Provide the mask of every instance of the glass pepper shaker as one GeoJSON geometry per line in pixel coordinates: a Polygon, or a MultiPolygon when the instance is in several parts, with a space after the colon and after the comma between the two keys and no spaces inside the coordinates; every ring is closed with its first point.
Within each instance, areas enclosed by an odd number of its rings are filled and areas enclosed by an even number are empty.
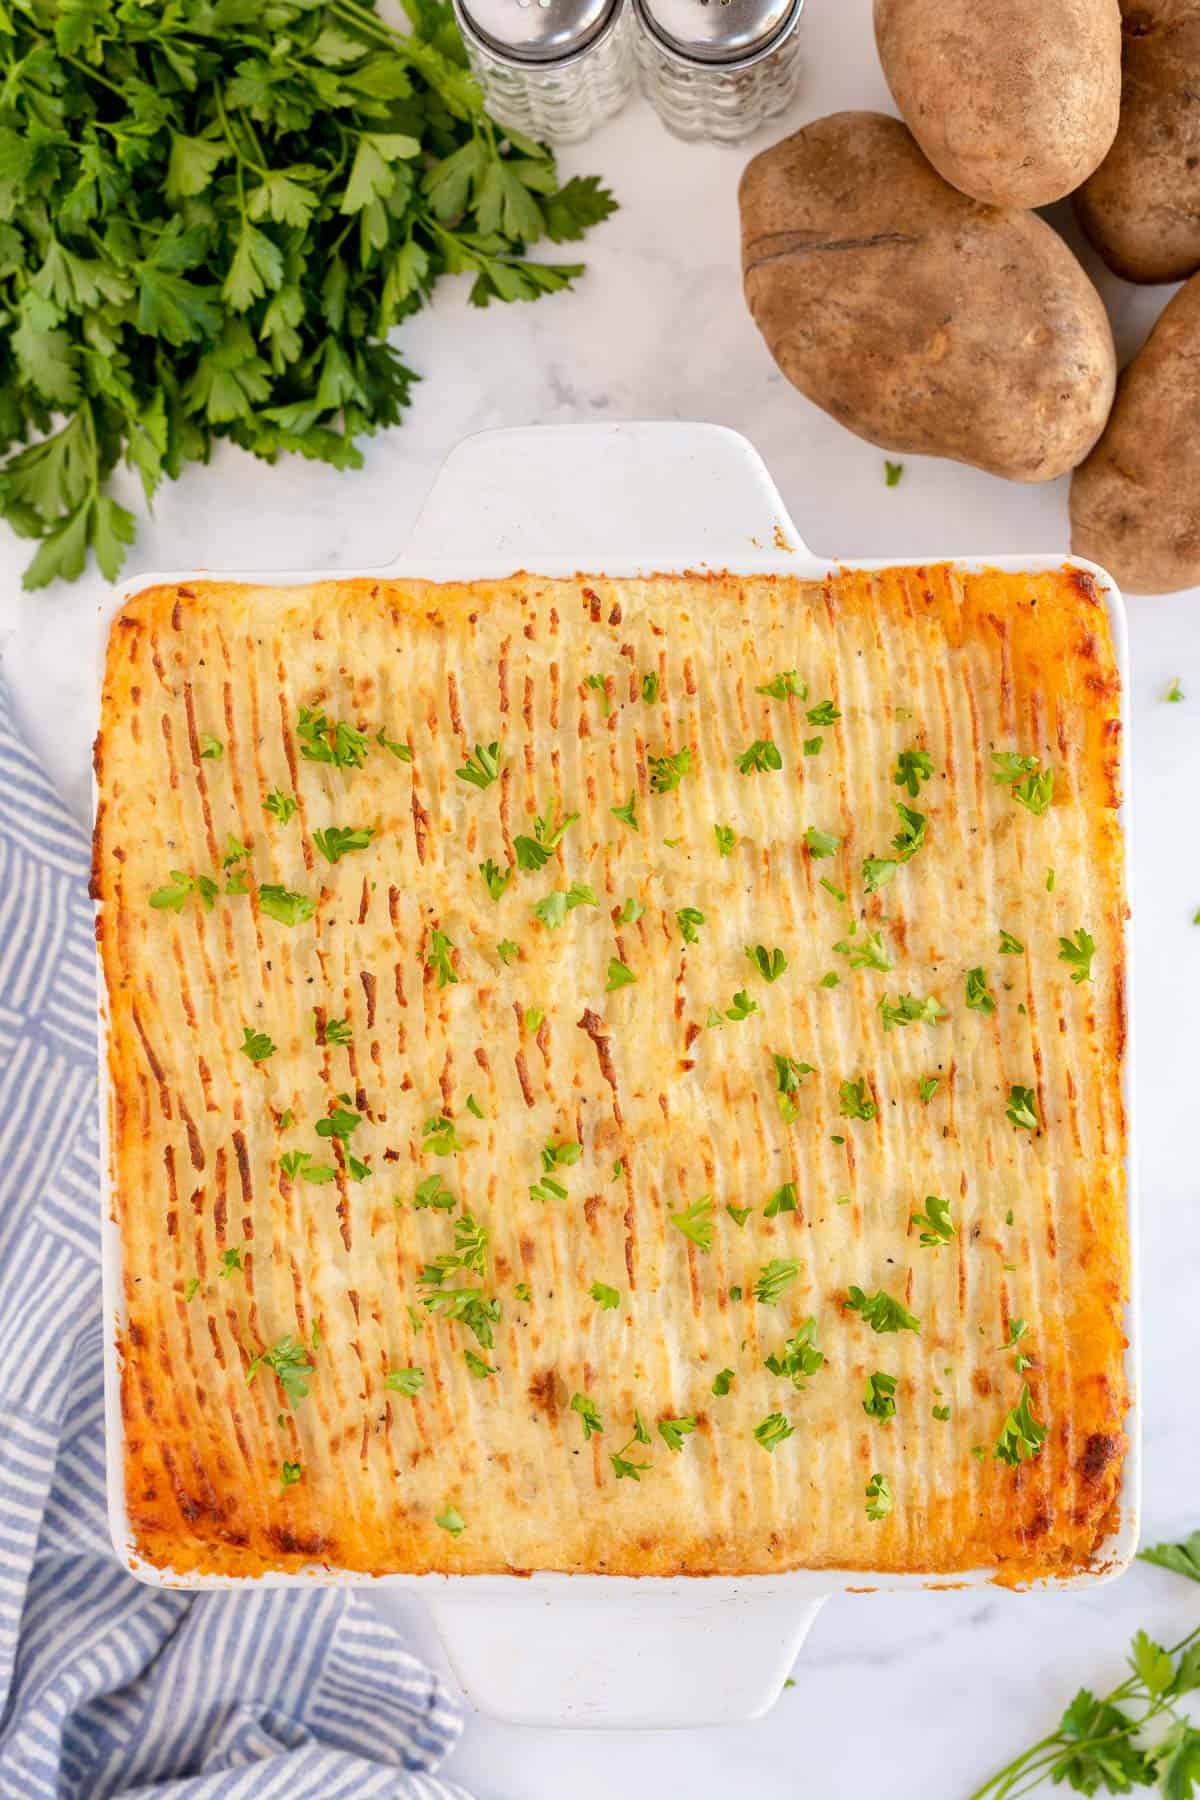
{"type": "Polygon", "coordinates": [[[557,145],[578,142],[623,106],[636,86],[636,70],[624,0],[454,0],[454,10],[472,70],[483,89],[488,110],[499,123],[557,145]]]}
{"type": "Polygon", "coordinates": [[[794,98],[800,73],[800,44],[797,29],[804,0],[632,0],[642,89],[670,132],[681,138],[736,143],[782,113],[794,98]]]}

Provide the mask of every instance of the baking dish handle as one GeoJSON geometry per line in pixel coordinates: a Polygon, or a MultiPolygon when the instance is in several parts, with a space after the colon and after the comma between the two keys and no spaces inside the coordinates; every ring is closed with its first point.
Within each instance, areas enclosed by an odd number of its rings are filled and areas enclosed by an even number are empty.
{"type": "Polygon", "coordinates": [[[744,1582],[698,1578],[685,1582],[542,1576],[518,1585],[509,1581],[502,1596],[486,1580],[457,1583],[425,1599],[454,1670],[472,1702],[485,1714],[511,1723],[585,1729],[684,1728],[744,1721],[764,1714],[778,1696],[826,1594],[799,1595],[763,1576],[744,1582]]]}
{"type": "Polygon", "coordinates": [[[568,562],[574,569],[602,571],[610,561],[643,562],[647,571],[675,568],[724,567],[753,551],[786,553],[797,574],[812,561],[759,454],[742,435],[718,425],[659,421],[507,428],[483,432],[462,441],[447,457],[422,508],[400,562],[406,565],[482,559],[495,560],[498,572],[537,567],[540,559],[568,562]]]}

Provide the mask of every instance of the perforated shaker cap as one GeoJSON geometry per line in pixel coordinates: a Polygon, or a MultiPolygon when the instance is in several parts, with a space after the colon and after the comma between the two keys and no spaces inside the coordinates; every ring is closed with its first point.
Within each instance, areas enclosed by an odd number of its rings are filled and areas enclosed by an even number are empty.
{"type": "Polygon", "coordinates": [[[706,65],[745,64],[769,53],[797,24],[804,0],[633,0],[641,25],[666,49],[685,62],[706,65]]]}
{"type": "Polygon", "coordinates": [[[622,0],[454,0],[455,11],[464,34],[475,37],[489,50],[508,61],[534,65],[560,62],[577,54],[598,40],[615,17],[622,0]]]}

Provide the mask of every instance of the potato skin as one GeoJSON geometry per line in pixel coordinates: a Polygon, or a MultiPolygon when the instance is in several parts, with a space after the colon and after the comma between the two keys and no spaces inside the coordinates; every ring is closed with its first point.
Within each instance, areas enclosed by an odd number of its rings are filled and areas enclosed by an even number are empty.
{"type": "Polygon", "coordinates": [[[900,121],[874,113],[841,113],[816,121],[752,159],[739,189],[745,293],[750,310],[780,368],[797,388],[853,432],[886,449],[948,457],[1015,480],[1042,481],[1061,475],[1083,459],[1103,429],[1115,386],[1115,355],[1110,327],[1099,296],[1062,240],[1034,214],[988,208],[963,197],[935,174],[900,121]]]}
{"type": "Polygon", "coordinates": [[[1101,163],[1117,131],[1121,89],[1121,24],[1118,0],[934,0],[874,0],[875,33],[882,66],[895,102],[928,159],[946,180],[967,195],[993,205],[1037,208],[1071,193],[1101,163]]]}
{"type": "Polygon", "coordinates": [[[1162,593],[1200,584],[1200,273],[1181,289],[1166,307],[1137,356],[1121,374],[1110,420],[1097,446],[1071,479],[1070,503],[1072,551],[1108,568],[1120,587],[1131,593],[1162,593]]]}
{"type": "Polygon", "coordinates": [[[1077,215],[1086,233],[1110,267],[1127,280],[1148,283],[1180,281],[1200,269],[1200,102],[1196,99],[1200,71],[1200,4],[1195,0],[1123,0],[1123,79],[1119,128],[1111,150],[1074,199],[1077,215]]]}

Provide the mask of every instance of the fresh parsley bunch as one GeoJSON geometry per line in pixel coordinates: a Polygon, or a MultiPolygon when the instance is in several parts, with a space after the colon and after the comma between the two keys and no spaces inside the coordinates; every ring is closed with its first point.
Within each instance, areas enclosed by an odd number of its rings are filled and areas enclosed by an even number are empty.
{"type": "Polygon", "coordinates": [[[582,266],[531,261],[525,252],[539,240],[575,241],[614,206],[594,176],[559,184],[551,153],[488,118],[444,0],[404,0],[412,32],[395,33],[361,0],[5,0],[0,10],[0,513],[19,534],[41,541],[24,577],[27,588],[81,574],[90,548],[107,578],[115,576],[134,537],[135,519],[104,490],[121,458],[138,471],[147,499],[188,460],[207,461],[215,438],[226,437],[269,462],[287,450],[344,467],[360,466],[357,437],[398,422],[416,377],[386,340],[391,328],[424,305],[441,274],[471,272],[471,302],[531,300],[570,285],[582,266]]]}

